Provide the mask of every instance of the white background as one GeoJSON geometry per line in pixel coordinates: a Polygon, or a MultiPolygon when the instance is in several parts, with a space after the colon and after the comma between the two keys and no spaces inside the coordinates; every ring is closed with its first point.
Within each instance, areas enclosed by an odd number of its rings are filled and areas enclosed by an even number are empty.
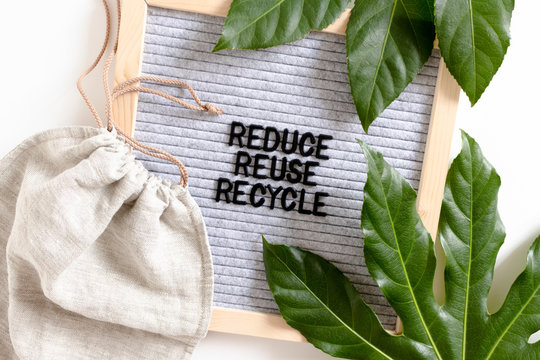
{"type": "MultiPolygon", "coordinates": [[[[540,116],[538,112],[540,75],[540,52],[538,48],[540,1],[517,1],[512,22],[512,42],[502,66],[478,104],[471,108],[466,96],[462,93],[454,139],[453,154],[460,148],[458,128],[464,129],[479,142],[486,156],[495,166],[502,178],[499,200],[499,209],[508,234],[497,260],[494,288],[490,297],[490,304],[495,307],[504,300],[504,295],[512,281],[523,268],[527,249],[540,231],[540,116]]],[[[72,125],[93,125],[93,119],[78,93],[75,85],[77,77],[91,62],[101,46],[105,25],[101,2],[97,0],[15,1],[3,1],[0,11],[0,37],[1,41],[0,74],[0,158],[25,138],[44,129],[72,125]]],[[[222,360],[331,359],[310,345],[215,333],[210,333],[194,353],[193,360],[218,359],[222,360]]],[[[104,101],[99,72],[84,83],[98,109],[102,111],[104,101]]]]}

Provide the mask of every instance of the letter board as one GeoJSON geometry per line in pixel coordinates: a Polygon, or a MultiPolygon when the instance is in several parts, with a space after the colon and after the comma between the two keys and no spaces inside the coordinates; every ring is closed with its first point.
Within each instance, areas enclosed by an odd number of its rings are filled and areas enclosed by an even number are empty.
{"type": "MultiPolygon", "coordinates": [[[[189,189],[204,216],[213,257],[215,276],[214,306],[218,309],[236,309],[248,313],[277,314],[277,308],[265,280],[261,238],[262,233],[271,242],[293,245],[318,253],[332,262],[349,277],[387,329],[395,329],[397,317],[369,275],[363,259],[360,215],[367,169],[356,137],[375,147],[418,190],[423,170],[433,105],[439,74],[440,55],[437,49],[415,80],[381,115],[371,126],[368,135],[364,133],[354,108],[348,84],[344,35],[326,32],[312,32],[304,40],[264,50],[226,50],[215,53],[211,51],[221,32],[224,17],[149,6],[146,10],[140,72],[133,75],[153,75],[183,80],[194,88],[201,99],[223,109],[223,116],[189,110],[151,94],[139,93],[135,117],[134,135],[139,141],[170,152],[183,162],[189,171],[189,189]]],[[[172,181],[178,181],[177,169],[173,164],[138,153],[138,157],[149,170],[172,181]]],[[[171,87],[150,83],[144,85],[166,92],[190,101],[190,93],[171,87]]],[[[121,64],[122,37],[119,56],[121,64]]]]}

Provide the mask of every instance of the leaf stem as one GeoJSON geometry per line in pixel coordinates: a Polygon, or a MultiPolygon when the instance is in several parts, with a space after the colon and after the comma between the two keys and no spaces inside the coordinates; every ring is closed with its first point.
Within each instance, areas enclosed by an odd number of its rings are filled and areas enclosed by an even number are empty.
{"type": "MultiPolygon", "coordinates": [[[[468,246],[469,248],[468,257],[467,280],[466,284],[465,305],[463,320],[462,347],[462,359],[465,360],[466,354],[467,324],[469,300],[470,285],[472,256],[473,226],[473,183],[474,179],[473,174],[472,154],[471,157],[470,190],[469,219],[469,242],[468,246]]],[[[470,151],[472,152],[472,148],[470,151]]]]}
{"type": "Polygon", "coordinates": [[[472,56],[473,66],[474,88],[475,96],[474,94],[475,102],[477,101],[476,96],[477,83],[476,64],[476,48],[474,32],[473,13],[472,4],[472,0],[468,0],[469,9],[469,13],[471,28],[471,33],[472,51],[473,55],[472,56]]]}

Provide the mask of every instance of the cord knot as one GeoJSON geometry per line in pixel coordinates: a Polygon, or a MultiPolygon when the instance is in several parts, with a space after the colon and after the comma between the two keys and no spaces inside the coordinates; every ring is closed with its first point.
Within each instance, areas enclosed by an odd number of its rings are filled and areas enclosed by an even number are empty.
{"type": "Polygon", "coordinates": [[[224,113],[222,109],[217,107],[212,104],[208,103],[204,103],[203,107],[208,113],[213,114],[222,114],[224,113]]]}

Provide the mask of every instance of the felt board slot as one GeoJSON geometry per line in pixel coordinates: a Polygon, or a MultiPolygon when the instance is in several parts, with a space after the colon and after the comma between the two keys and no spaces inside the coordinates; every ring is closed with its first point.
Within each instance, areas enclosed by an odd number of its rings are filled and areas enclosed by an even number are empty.
{"type": "MultiPolygon", "coordinates": [[[[190,174],[189,189],[201,209],[206,223],[214,261],[215,277],[214,306],[266,313],[276,313],[277,309],[265,282],[260,233],[272,242],[292,244],[322,255],[347,274],[379,316],[385,328],[393,329],[396,321],[395,314],[371,279],[363,261],[360,216],[366,172],[365,162],[355,138],[359,138],[373,146],[418,189],[419,185],[441,57],[436,49],[416,79],[381,115],[371,126],[369,137],[364,134],[352,103],[347,75],[344,41],[343,35],[315,32],[297,42],[265,50],[210,52],[219,36],[224,19],[220,17],[152,7],[148,7],[141,73],[181,79],[192,85],[203,100],[222,107],[226,114],[217,116],[187,110],[152,95],[140,93],[136,118],[135,135],[138,140],[170,152],[184,162],[190,174]],[[311,179],[318,185],[312,186],[234,175],[235,159],[240,149],[253,155],[264,152],[228,145],[231,122],[285,129],[331,135],[327,150],[328,160],[312,159],[319,162],[311,179]],[[315,216],[269,207],[269,195],[265,194],[265,203],[258,208],[215,200],[218,178],[249,181],[243,190],[248,194],[255,182],[306,190],[305,206],[313,206],[313,196],[317,191],[330,194],[324,199],[326,216],[315,216]]],[[[173,181],[178,181],[176,166],[142,154],[136,154],[149,170],[173,181]]],[[[302,160],[307,160],[297,153],[287,155],[278,150],[266,155],[302,160]]],[[[177,95],[179,90],[170,87],[153,84],[144,84],[177,95]]],[[[180,97],[190,101],[187,92],[182,92],[180,97]]]]}

